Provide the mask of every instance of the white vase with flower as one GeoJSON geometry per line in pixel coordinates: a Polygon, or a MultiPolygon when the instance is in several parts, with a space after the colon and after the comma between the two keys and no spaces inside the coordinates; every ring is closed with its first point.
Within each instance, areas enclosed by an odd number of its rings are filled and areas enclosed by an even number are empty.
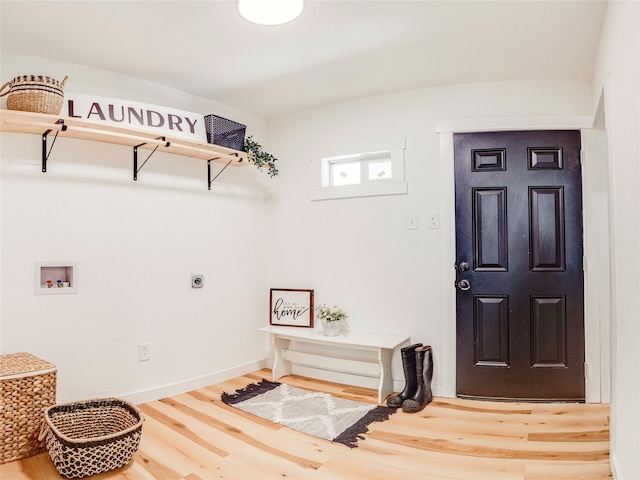
{"type": "Polygon", "coordinates": [[[324,304],[315,308],[315,318],[321,321],[323,328],[323,334],[326,336],[337,336],[342,332],[345,321],[349,316],[339,306],[328,307],[324,304]]]}

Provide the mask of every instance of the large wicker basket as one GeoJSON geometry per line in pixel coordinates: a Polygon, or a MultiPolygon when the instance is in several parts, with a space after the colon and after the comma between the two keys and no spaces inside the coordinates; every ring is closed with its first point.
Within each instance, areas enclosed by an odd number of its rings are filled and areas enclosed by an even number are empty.
{"type": "Polygon", "coordinates": [[[64,86],[68,78],[66,75],[62,82],[50,77],[39,75],[22,75],[4,84],[0,89],[0,97],[7,95],[7,109],[56,115],[60,113],[63,105],[64,96],[63,91],[64,86]],[[3,91],[9,86],[9,90],[3,91]]]}
{"type": "Polygon", "coordinates": [[[44,409],[56,403],[56,390],[57,376],[56,367],[52,364],[25,352],[0,355],[0,464],[32,456],[46,451],[44,443],[38,437],[43,420],[43,413],[44,409]]]}
{"type": "Polygon", "coordinates": [[[46,432],[46,445],[51,459],[58,472],[65,478],[80,478],[116,469],[128,464],[140,445],[143,417],[138,408],[126,401],[113,398],[105,398],[54,405],[45,410],[44,415],[46,423],[41,438],[46,432]]]}

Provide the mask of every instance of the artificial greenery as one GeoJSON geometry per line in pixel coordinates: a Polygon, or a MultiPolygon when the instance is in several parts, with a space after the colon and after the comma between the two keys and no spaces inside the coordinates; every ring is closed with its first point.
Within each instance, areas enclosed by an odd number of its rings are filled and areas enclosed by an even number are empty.
{"type": "Polygon", "coordinates": [[[327,307],[326,305],[322,305],[315,308],[315,317],[323,322],[330,322],[342,320],[347,320],[348,316],[342,309],[334,305],[333,307],[327,307]]]}
{"type": "Polygon", "coordinates": [[[259,143],[253,140],[252,136],[250,136],[244,140],[244,152],[247,152],[250,160],[260,169],[264,167],[268,167],[268,173],[271,178],[278,174],[278,170],[275,164],[277,158],[265,151],[259,143]]]}

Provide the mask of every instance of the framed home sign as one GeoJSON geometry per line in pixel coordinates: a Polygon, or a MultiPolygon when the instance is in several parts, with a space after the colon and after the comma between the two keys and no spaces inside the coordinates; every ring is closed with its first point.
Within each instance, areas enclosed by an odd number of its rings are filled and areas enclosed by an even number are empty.
{"type": "Polygon", "coordinates": [[[314,325],[314,291],[306,289],[280,289],[272,288],[270,291],[270,324],[280,326],[288,326],[312,328],[314,325]]]}

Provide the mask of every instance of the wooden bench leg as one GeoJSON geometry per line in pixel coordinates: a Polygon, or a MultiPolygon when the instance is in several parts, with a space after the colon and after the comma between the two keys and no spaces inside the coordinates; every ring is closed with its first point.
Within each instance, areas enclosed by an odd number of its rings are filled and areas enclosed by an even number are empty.
{"type": "Polygon", "coordinates": [[[378,352],[378,356],[380,367],[380,382],[378,392],[378,402],[383,403],[388,395],[393,394],[393,381],[391,365],[392,361],[393,350],[389,349],[380,348],[378,352]]]}
{"type": "Polygon", "coordinates": [[[291,375],[292,371],[291,362],[285,359],[284,351],[289,348],[289,340],[281,338],[276,335],[272,335],[272,342],[274,346],[274,364],[272,370],[272,381],[276,381],[280,378],[287,375],[291,375]]]}

